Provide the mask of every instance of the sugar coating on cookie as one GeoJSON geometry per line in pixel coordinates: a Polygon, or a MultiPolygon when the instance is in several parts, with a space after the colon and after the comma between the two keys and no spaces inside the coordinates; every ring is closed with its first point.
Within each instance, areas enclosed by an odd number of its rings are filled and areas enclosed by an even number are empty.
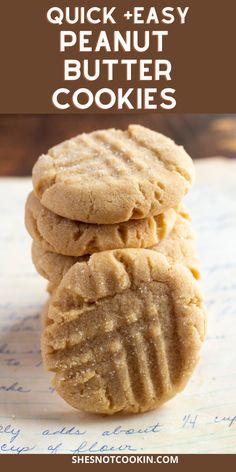
{"type": "Polygon", "coordinates": [[[130,125],[126,131],[114,129],[100,130],[87,134],[83,134],[62,143],[50,149],[47,154],[40,157],[33,168],[33,184],[35,193],[45,207],[57,214],[67,218],[89,223],[106,224],[112,224],[159,214],[170,208],[176,207],[190,187],[194,176],[194,167],[191,159],[182,147],[177,145],[170,139],[159,133],[150,130],[139,125],[130,125]]]}
{"type": "Polygon", "coordinates": [[[147,249],[125,249],[94,254],[87,262],[77,263],[67,272],[51,299],[48,314],[51,323],[45,328],[42,338],[42,352],[45,366],[56,374],[53,383],[58,393],[72,406],[81,410],[98,413],[113,414],[117,412],[141,412],[155,408],[171,398],[178,392],[183,389],[197,362],[201,345],[205,335],[205,311],[196,281],[188,270],[181,264],[170,265],[164,256],[147,249]]]}
{"type": "MultiPolygon", "coordinates": [[[[199,262],[196,250],[195,237],[190,223],[188,213],[181,212],[176,215],[176,221],[171,233],[158,244],[149,249],[159,252],[166,256],[169,262],[180,262],[190,270],[196,279],[200,279],[199,262]]],[[[54,289],[60,282],[62,278],[74,263],[84,261],[87,256],[80,257],[76,257],[60,255],[44,249],[44,247],[39,243],[33,241],[32,250],[32,256],[33,262],[38,272],[44,277],[50,281],[54,289]]]]}
{"type": "Polygon", "coordinates": [[[121,223],[106,225],[101,225],[85,223],[62,217],[54,213],[42,206],[38,198],[31,192],[27,200],[25,210],[25,223],[28,231],[34,240],[40,243],[43,249],[60,254],[71,256],[80,256],[105,250],[125,248],[144,248],[153,246],[169,234],[173,227],[176,219],[176,210],[171,208],[160,214],[155,216],[150,215],[146,218],[139,220],[131,220],[121,223]]]}

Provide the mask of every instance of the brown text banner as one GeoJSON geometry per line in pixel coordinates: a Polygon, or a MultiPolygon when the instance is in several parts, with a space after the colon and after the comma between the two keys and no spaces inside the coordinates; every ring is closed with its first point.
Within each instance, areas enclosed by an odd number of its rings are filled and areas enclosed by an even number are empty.
{"type": "Polygon", "coordinates": [[[236,113],[235,85],[236,81],[236,70],[234,61],[236,4],[234,0],[228,0],[222,4],[213,0],[168,2],[168,0],[156,2],[152,0],[110,2],[101,0],[69,1],[60,0],[56,2],[43,0],[37,2],[22,0],[18,2],[4,2],[1,7],[1,68],[0,113],[82,113],[167,112],[190,113],[236,113]]]}

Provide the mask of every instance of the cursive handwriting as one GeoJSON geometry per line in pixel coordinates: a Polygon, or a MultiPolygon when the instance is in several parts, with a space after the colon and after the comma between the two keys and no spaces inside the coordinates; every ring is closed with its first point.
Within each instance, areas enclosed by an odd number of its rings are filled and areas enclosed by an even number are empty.
{"type": "Polygon", "coordinates": [[[96,453],[114,451],[136,451],[137,449],[131,445],[129,444],[124,444],[116,446],[106,445],[108,444],[102,444],[101,447],[97,441],[91,444],[90,445],[87,441],[83,441],[76,449],[72,449],[70,453],[77,454],[81,452],[84,452],[89,453],[87,452],[96,453]]]}
{"type": "Polygon", "coordinates": [[[158,423],[157,424],[138,429],[130,428],[128,429],[124,428],[120,425],[110,431],[105,431],[101,434],[104,436],[109,436],[122,434],[131,435],[141,434],[156,433],[160,432],[162,427],[163,426],[158,423]]]}
{"type": "Polygon", "coordinates": [[[48,450],[50,453],[51,454],[57,454],[63,444],[62,443],[58,443],[56,446],[50,445],[48,446],[48,450]]]}
{"type": "Polygon", "coordinates": [[[236,415],[234,416],[222,417],[216,416],[214,419],[214,423],[220,423],[224,422],[228,423],[229,428],[230,427],[235,423],[236,425],[236,415]]]}
{"type": "Polygon", "coordinates": [[[27,393],[31,392],[31,390],[29,389],[27,389],[21,386],[18,382],[15,382],[9,385],[0,385],[0,391],[10,392],[27,393]]]}
{"type": "Polygon", "coordinates": [[[31,447],[29,446],[21,446],[9,445],[6,443],[2,443],[4,444],[0,444],[0,451],[7,453],[13,453],[20,454],[28,452],[34,450],[36,446],[35,445],[31,447]]]}
{"type": "Polygon", "coordinates": [[[74,426],[68,428],[66,427],[64,427],[54,430],[51,431],[47,429],[42,432],[42,435],[46,436],[57,435],[74,435],[79,436],[77,435],[82,435],[86,434],[87,431],[86,430],[82,431],[74,426]]]}
{"type": "Polygon", "coordinates": [[[0,425],[0,434],[6,434],[10,436],[11,436],[10,443],[12,443],[20,434],[21,430],[19,429],[14,428],[11,424],[9,424],[5,426],[4,425],[0,425]]]}

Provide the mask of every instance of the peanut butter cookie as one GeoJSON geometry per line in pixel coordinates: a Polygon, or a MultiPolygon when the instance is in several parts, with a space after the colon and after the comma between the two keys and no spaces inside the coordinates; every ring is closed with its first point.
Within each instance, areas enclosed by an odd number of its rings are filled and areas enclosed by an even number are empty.
{"type": "MultiPolygon", "coordinates": [[[[175,226],[167,238],[163,239],[161,242],[150,249],[162,253],[171,262],[175,261],[180,262],[190,269],[195,278],[199,279],[199,263],[196,251],[194,235],[192,229],[190,221],[188,219],[188,214],[181,213],[177,215],[175,226]]],[[[54,288],[58,285],[65,274],[74,263],[88,260],[89,256],[78,257],[66,256],[54,253],[50,251],[46,251],[39,243],[33,242],[32,249],[32,256],[33,262],[38,272],[44,277],[49,280],[51,284],[54,288]]]]}
{"type": "Polygon", "coordinates": [[[80,256],[106,250],[124,248],[144,248],[153,246],[169,234],[173,227],[176,219],[176,210],[170,209],[156,216],[150,216],[144,219],[138,220],[130,220],[123,223],[104,225],[90,224],[68,219],[57,215],[41,205],[40,201],[35,196],[32,191],[26,202],[25,219],[26,228],[34,240],[40,243],[43,249],[65,255],[72,256],[80,256]]]}
{"type": "Polygon", "coordinates": [[[113,414],[117,412],[142,412],[158,407],[184,388],[199,358],[199,352],[205,333],[205,311],[196,281],[188,269],[181,264],[169,264],[165,256],[147,249],[123,249],[94,254],[86,261],[74,264],[64,277],[51,298],[48,314],[50,323],[45,327],[42,339],[42,352],[45,366],[55,373],[53,385],[64,400],[77,409],[97,413],[113,414]]]}
{"type": "Polygon", "coordinates": [[[181,146],[177,146],[172,140],[161,134],[138,125],[130,125],[126,131],[111,129],[96,131],[89,134],[82,134],[50,149],[47,154],[40,157],[33,168],[33,184],[35,193],[43,205],[56,214],[67,218],[89,223],[110,224],[145,218],[150,215],[157,215],[177,206],[190,187],[194,176],[194,167],[191,159],[181,146]]]}

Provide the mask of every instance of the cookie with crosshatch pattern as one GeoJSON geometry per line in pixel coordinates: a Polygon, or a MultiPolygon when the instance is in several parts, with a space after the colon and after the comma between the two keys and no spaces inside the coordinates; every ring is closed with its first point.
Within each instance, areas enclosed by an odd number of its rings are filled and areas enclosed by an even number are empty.
{"type": "Polygon", "coordinates": [[[142,412],[158,407],[184,388],[199,358],[199,352],[205,333],[206,314],[197,283],[189,270],[180,263],[169,264],[165,256],[148,249],[123,249],[93,254],[88,261],[75,263],[63,278],[60,284],[51,297],[48,312],[49,324],[45,327],[42,338],[42,353],[46,368],[55,373],[53,384],[57,392],[68,403],[77,409],[95,413],[113,414],[117,412],[142,412]]]}
{"type": "Polygon", "coordinates": [[[139,125],[130,125],[126,131],[114,129],[100,130],[88,134],[83,133],[50,149],[47,154],[40,156],[33,169],[33,180],[34,192],[44,206],[53,212],[69,219],[90,223],[103,224],[110,224],[123,222],[133,219],[142,219],[152,215],[157,215],[177,206],[191,186],[194,175],[194,167],[191,159],[185,151],[182,146],[177,146],[172,140],[161,134],[139,125]]]}

